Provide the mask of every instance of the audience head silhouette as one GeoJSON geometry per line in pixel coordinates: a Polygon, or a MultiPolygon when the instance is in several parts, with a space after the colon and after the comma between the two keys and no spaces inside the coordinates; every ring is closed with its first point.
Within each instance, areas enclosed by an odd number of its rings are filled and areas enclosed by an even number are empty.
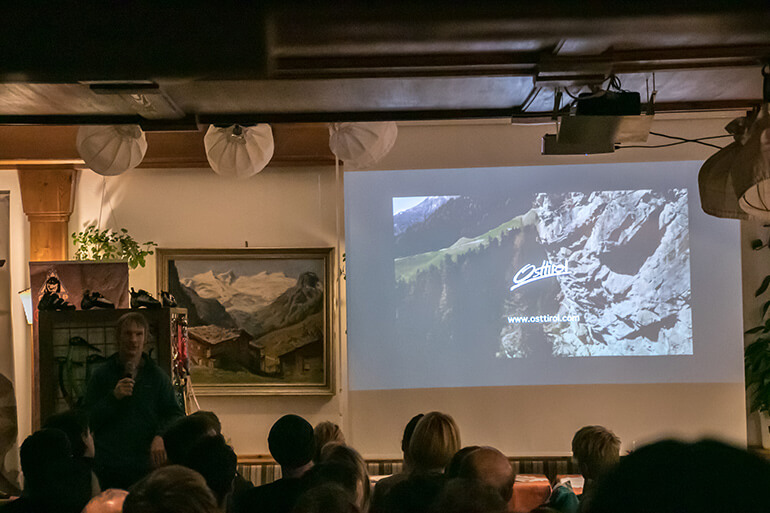
{"type": "Polygon", "coordinates": [[[501,451],[491,447],[481,447],[468,453],[459,464],[459,477],[477,481],[492,488],[497,491],[506,503],[512,499],[515,475],[508,459],[501,451]]]}
{"type": "Polygon", "coordinates": [[[433,472],[426,473],[413,473],[404,481],[397,483],[384,497],[380,511],[386,513],[424,513],[428,511],[443,488],[446,482],[444,475],[433,472]]]}
{"type": "Polygon", "coordinates": [[[50,464],[68,460],[73,456],[70,442],[66,434],[62,430],[49,428],[39,430],[26,438],[20,448],[20,461],[25,480],[25,491],[44,489],[50,476],[50,464]]]}
{"type": "Polygon", "coordinates": [[[577,431],[572,440],[572,453],[579,466],[581,473],[586,479],[595,480],[618,463],[621,442],[619,438],[610,430],[602,426],[593,425],[584,427],[577,431]]]}
{"type": "Polygon", "coordinates": [[[89,426],[88,417],[85,411],[81,410],[70,410],[64,412],[55,414],[48,418],[43,427],[46,428],[57,429],[65,433],[71,445],[72,453],[74,457],[94,457],[94,441],[89,426]]]}
{"type": "Polygon", "coordinates": [[[443,471],[455,453],[459,450],[461,445],[459,429],[451,416],[440,412],[431,412],[424,415],[417,423],[409,443],[408,454],[414,471],[420,472],[433,471],[443,471]]]}
{"type": "Polygon", "coordinates": [[[475,479],[456,478],[449,481],[441,491],[430,509],[431,513],[507,513],[507,502],[502,499],[497,490],[475,479]]]}
{"type": "Polygon", "coordinates": [[[214,424],[211,419],[197,412],[195,413],[178,419],[171,424],[165,431],[162,436],[169,463],[183,464],[186,460],[192,447],[201,440],[208,437],[216,436],[219,432],[215,426],[219,424],[214,424]]]}
{"type": "Polygon", "coordinates": [[[718,513],[731,511],[745,513],[756,513],[768,511],[767,491],[770,487],[770,463],[744,450],[719,442],[706,440],[695,443],[668,440],[646,446],[623,458],[617,466],[600,479],[587,511],[591,513],[718,513]]]}
{"type": "Polygon", "coordinates": [[[473,446],[465,446],[454,454],[446,468],[445,473],[449,479],[460,477],[461,464],[468,454],[480,448],[480,446],[475,445],[473,446]]]}
{"type": "Polygon", "coordinates": [[[356,482],[355,494],[356,496],[356,503],[360,510],[366,511],[368,508],[371,492],[370,482],[365,460],[356,450],[340,442],[333,442],[325,445],[321,451],[320,462],[335,462],[343,464],[350,467],[354,471],[356,482]]]}
{"type": "Polygon", "coordinates": [[[325,444],[332,442],[338,442],[345,443],[345,438],[340,427],[336,424],[328,421],[320,422],[314,429],[315,445],[315,454],[313,460],[317,462],[320,457],[320,453],[325,444]]]}
{"type": "Polygon", "coordinates": [[[359,513],[360,511],[356,505],[352,496],[344,487],[332,482],[326,482],[310,489],[300,496],[293,509],[293,513],[359,513]]]}
{"type": "Polygon", "coordinates": [[[132,486],[123,504],[123,513],[220,513],[214,496],[201,475],[191,469],[177,465],[170,465],[156,470],[132,486]]]}
{"type": "Polygon", "coordinates": [[[237,466],[237,457],[233,449],[227,443],[222,435],[217,435],[212,437],[204,437],[193,446],[185,462],[186,466],[201,474],[217,500],[218,504],[222,507],[226,504],[226,500],[233,489],[233,483],[236,476],[237,466]]]}
{"type": "Polygon", "coordinates": [[[113,488],[104,491],[89,501],[82,513],[122,513],[124,500],[128,493],[127,491],[113,488]]]}
{"type": "Polygon", "coordinates": [[[66,434],[62,430],[46,428],[38,431],[26,438],[20,449],[20,463],[25,476],[24,497],[29,500],[33,511],[55,511],[59,513],[80,513],[91,498],[92,488],[90,467],[84,462],[73,458],[70,442],[66,434]]]}
{"type": "Polygon", "coordinates": [[[268,435],[268,444],[271,455],[284,470],[296,469],[304,466],[311,462],[315,449],[313,426],[300,416],[290,414],[282,417],[275,422],[268,435]]]}
{"type": "Polygon", "coordinates": [[[411,418],[404,428],[401,444],[401,449],[403,454],[405,467],[409,468],[411,466],[411,462],[409,461],[408,448],[417,423],[424,417],[424,413],[419,413],[411,418]]]}

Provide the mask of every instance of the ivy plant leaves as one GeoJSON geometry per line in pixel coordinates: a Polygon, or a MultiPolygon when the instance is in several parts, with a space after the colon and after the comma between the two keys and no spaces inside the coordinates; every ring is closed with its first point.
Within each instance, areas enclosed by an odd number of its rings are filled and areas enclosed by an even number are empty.
{"type": "Polygon", "coordinates": [[[138,243],[130,236],[125,228],[121,228],[119,232],[107,229],[99,230],[96,225],[91,225],[80,231],[72,234],[73,243],[76,247],[75,260],[126,260],[131,268],[144,267],[146,263],[146,257],[155,253],[152,248],[158,245],[152,241],[138,243]]]}

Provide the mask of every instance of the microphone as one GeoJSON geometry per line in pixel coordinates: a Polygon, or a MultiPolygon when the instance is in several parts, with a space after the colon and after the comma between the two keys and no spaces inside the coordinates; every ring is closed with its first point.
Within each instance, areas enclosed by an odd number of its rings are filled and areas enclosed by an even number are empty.
{"type": "Polygon", "coordinates": [[[135,377],[136,372],[137,368],[137,364],[136,362],[132,360],[125,363],[125,369],[124,378],[129,378],[134,379],[135,377]]]}

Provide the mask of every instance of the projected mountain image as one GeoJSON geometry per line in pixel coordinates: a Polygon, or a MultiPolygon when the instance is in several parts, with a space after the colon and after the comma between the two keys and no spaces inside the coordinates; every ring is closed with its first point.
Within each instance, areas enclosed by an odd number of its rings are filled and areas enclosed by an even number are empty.
{"type": "Polygon", "coordinates": [[[693,354],[687,197],[687,189],[671,189],[662,191],[642,190],[534,194],[530,203],[511,202],[501,192],[483,197],[451,196],[412,198],[413,207],[396,211],[396,204],[406,204],[399,198],[393,198],[397,329],[406,338],[426,341],[426,347],[472,344],[474,350],[493,352],[497,358],[527,358],[693,354]]]}

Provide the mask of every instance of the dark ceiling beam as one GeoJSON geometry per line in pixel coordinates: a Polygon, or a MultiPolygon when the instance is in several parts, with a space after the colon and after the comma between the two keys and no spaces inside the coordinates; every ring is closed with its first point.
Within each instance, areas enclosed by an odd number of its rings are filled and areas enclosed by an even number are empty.
{"type": "Polygon", "coordinates": [[[228,1],[208,2],[189,0],[176,6],[169,2],[135,0],[130,2],[91,3],[87,2],[3,2],[0,6],[0,19],[5,20],[0,36],[0,80],[8,82],[55,83],[101,80],[129,80],[208,79],[229,80],[269,78],[274,59],[323,56],[325,48],[335,56],[350,54],[349,48],[362,48],[360,53],[380,56],[437,53],[473,53],[467,49],[485,50],[520,48],[540,51],[564,38],[594,39],[610,36],[625,38],[631,36],[637,43],[671,35],[684,37],[686,41],[718,41],[723,40],[766,42],[770,11],[766,0],[745,0],[730,2],[722,0],[648,0],[644,2],[545,0],[534,2],[507,0],[464,2],[421,0],[380,2],[263,0],[259,2],[228,1]]]}
{"type": "Polygon", "coordinates": [[[543,69],[559,71],[574,70],[586,70],[589,66],[602,67],[616,73],[630,73],[677,69],[698,69],[718,67],[740,67],[759,66],[770,59],[770,44],[756,45],[720,46],[625,50],[611,50],[598,55],[576,56],[562,56],[540,51],[518,52],[467,52],[447,54],[401,55],[333,55],[309,57],[277,57],[272,59],[271,78],[280,79],[302,78],[307,79],[352,78],[458,76],[534,75],[543,69]]]}
{"type": "MultiPolygon", "coordinates": [[[[550,111],[526,112],[517,107],[509,108],[443,109],[423,109],[364,111],[267,112],[207,114],[194,117],[195,124],[180,125],[177,120],[169,120],[166,126],[161,119],[149,122],[132,117],[88,115],[80,116],[34,116],[0,115],[0,126],[9,125],[40,125],[44,126],[63,125],[139,124],[148,132],[198,131],[199,127],[214,124],[220,125],[269,123],[274,124],[386,121],[418,121],[470,119],[521,118],[539,118],[552,116],[550,111]]],[[[762,99],[751,99],[655,103],[655,112],[698,112],[728,110],[752,109],[761,105],[762,99]]]]}

